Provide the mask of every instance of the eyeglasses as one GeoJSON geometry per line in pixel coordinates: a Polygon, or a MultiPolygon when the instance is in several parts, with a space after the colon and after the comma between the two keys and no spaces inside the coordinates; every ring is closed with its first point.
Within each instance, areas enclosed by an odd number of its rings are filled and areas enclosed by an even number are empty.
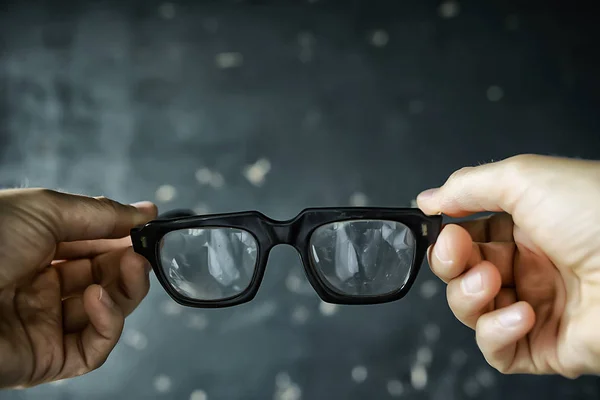
{"type": "Polygon", "coordinates": [[[315,208],[304,210],[292,220],[278,222],[256,211],[213,215],[198,215],[186,210],[175,210],[161,215],[158,219],[130,230],[134,250],[150,262],[161,285],[174,300],[184,306],[203,308],[229,307],[250,301],[255,297],[263,277],[271,249],[278,244],[291,244],[299,253],[309,282],[323,301],[338,304],[376,304],[399,300],[407,294],[415,280],[428,248],[438,238],[442,222],[442,216],[427,216],[416,208],[315,208]]]}

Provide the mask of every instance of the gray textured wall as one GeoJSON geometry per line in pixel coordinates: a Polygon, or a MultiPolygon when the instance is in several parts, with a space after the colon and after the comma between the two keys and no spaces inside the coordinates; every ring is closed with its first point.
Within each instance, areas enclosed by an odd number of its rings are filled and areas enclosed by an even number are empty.
{"type": "MultiPolygon", "coordinates": [[[[527,6],[506,2],[369,1],[312,1],[302,2],[215,1],[162,3],[152,1],[90,2],[0,2],[0,186],[43,186],[131,201],[154,198],[163,210],[188,206],[202,212],[258,209],[275,218],[291,217],[304,207],[361,204],[407,206],[420,190],[439,184],[456,168],[522,152],[534,152],[598,158],[600,146],[597,116],[598,63],[591,54],[593,22],[587,13],[528,1],[527,6]],[[248,178],[246,167],[263,158],[271,164],[262,184],[248,178]]],[[[599,398],[599,381],[589,378],[573,381],[552,377],[503,377],[489,367],[476,348],[473,333],[454,320],[445,302],[445,289],[425,267],[410,295],[404,301],[375,307],[334,307],[322,304],[305,279],[297,255],[290,249],[274,250],[259,295],[252,303],[226,310],[185,310],[168,299],[154,279],[150,296],[128,320],[122,340],[103,368],[82,378],[23,391],[0,393],[0,399],[277,399],[436,399],[529,399],[539,394],[548,399],[599,398]]]]}

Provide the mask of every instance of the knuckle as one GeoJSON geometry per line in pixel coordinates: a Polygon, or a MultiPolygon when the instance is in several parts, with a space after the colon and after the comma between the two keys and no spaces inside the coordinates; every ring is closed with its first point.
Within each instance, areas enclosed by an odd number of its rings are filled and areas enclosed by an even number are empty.
{"type": "Polygon", "coordinates": [[[509,180],[521,180],[529,175],[537,164],[540,157],[539,155],[531,154],[521,154],[512,157],[505,160],[505,166],[504,170],[509,180]]]}
{"type": "Polygon", "coordinates": [[[24,194],[23,199],[25,204],[31,207],[37,208],[38,206],[55,205],[60,201],[60,193],[56,191],[50,189],[42,188],[37,188],[33,189],[30,189],[24,194]]]}
{"type": "Polygon", "coordinates": [[[113,231],[118,223],[118,216],[119,212],[118,208],[118,204],[112,200],[104,196],[101,196],[96,198],[96,199],[100,205],[100,207],[106,211],[111,214],[110,222],[112,220],[112,226],[110,227],[110,231],[113,231]]]}
{"type": "Polygon", "coordinates": [[[109,355],[112,350],[112,346],[108,351],[103,345],[100,345],[89,343],[87,348],[85,350],[85,357],[84,361],[85,365],[78,371],[78,375],[82,375],[96,370],[104,365],[107,360],[109,355]]]}
{"type": "Polygon", "coordinates": [[[144,282],[144,289],[142,297],[140,300],[140,301],[144,299],[148,294],[150,290],[151,285],[150,283],[150,279],[148,278],[146,278],[144,282]]]}
{"type": "Polygon", "coordinates": [[[498,352],[498,349],[495,349],[493,344],[493,334],[486,327],[487,324],[484,317],[478,320],[476,324],[476,342],[487,363],[493,368],[503,375],[509,375],[525,373],[529,373],[530,368],[526,365],[520,365],[516,362],[515,353],[509,354],[503,353],[501,356],[498,352]]]}
{"type": "Polygon", "coordinates": [[[449,177],[447,181],[447,184],[453,184],[460,180],[465,178],[475,167],[469,166],[465,166],[453,172],[449,177]]]}
{"type": "Polygon", "coordinates": [[[507,159],[502,171],[502,180],[507,183],[508,189],[503,192],[503,201],[508,207],[516,212],[517,206],[531,187],[538,180],[533,177],[536,172],[536,168],[539,164],[538,160],[540,156],[531,154],[522,154],[507,159]]]}
{"type": "Polygon", "coordinates": [[[149,278],[144,278],[143,282],[141,283],[139,293],[135,298],[135,307],[136,307],[145,299],[149,292],[150,288],[150,283],[149,278]]]}
{"type": "Polygon", "coordinates": [[[100,207],[105,208],[112,211],[116,211],[116,206],[114,202],[110,199],[104,196],[100,196],[95,198],[100,207]]]}
{"type": "Polygon", "coordinates": [[[108,354],[104,355],[104,354],[100,355],[96,358],[97,359],[92,360],[88,366],[88,372],[90,372],[94,371],[98,369],[104,365],[108,358],[108,354]]]}
{"type": "Polygon", "coordinates": [[[51,189],[45,188],[32,188],[34,189],[30,189],[30,194],[35,197],[39,197],[54,198],[59,194],[57,191],[51,189]]]}
{"type": "Polygon", "coordinates": [[[451,309],[456,313],[457,306],[459,305],[459,299],[457,295],[456,280],[450,280],[447,285],[446,290],[446,295],[448,304],[451,309]]]}
{"type": "Polygon", "coordinates": [[[118,210],[120,205],[114,201],[106,197],[103,196],[98,198],[99,202],[100,202],[101,206],[105,208],[111,212],[116,215],[117,214],[119,210],[118,210]]]}
{"type": "Polygon", "coordinates": [[[510,375],[515,374],[515,372],[511,370],[509,365],[502,363],[499,364],[488,361],[487,361],[489,365],[500,373],[504,375],[510,375]]]}
{"type": "Polygon", "coordinates": [[[95,199],[102,203],[106,203],[110,204],[112,202],[108,197],[104,196],[99,196],[95,199]]]}
{"type": "Polygon", "coordinates": [[[32,189],[25,189],[17,199],[12,210],[20,221],[25,223],[32,232],[41,233],[50,233],[56,238],[58,234],[58,227],[63,225],[64,219],[64,208],[62,200],[63,194],[54,190],[43,188],[34,188],[32,189]]]}
{"type": "Polygon", "coordinates": [[[506,159],[508,161],[514,162],[529,163],[534,161],[540,158],[541,156],[536,154],[530,153],[523,153],[521,154],[515,155],[506,159]]]}

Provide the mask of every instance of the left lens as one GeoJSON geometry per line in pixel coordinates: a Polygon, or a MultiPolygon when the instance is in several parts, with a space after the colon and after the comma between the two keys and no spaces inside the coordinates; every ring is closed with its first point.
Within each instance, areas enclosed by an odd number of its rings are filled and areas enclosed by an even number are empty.
{"type": "Polygon", "coordinates": [[[160,263],[168,282],[174,290],[186,297],[193,300],[215,301],[237,296],[243,292],[249,287],[256,267],[258,254],[258,244],[253,235],[246,231],[239,229],[224,227],[205,227],[196,229],[183,229],[170,232],[163,237],[160,243],[160,263]]]}
{"type": "Polygon", "coordinates": [[[416,240],[410,228],[399,222],[383,220],[350,220],[323,225],[315,230],[310,239],[310,261],[325,283],[339,294],[353,296],[373,296],[384,295],[398,290],[405,284],[409,277],[415,254],[416,240]]]}

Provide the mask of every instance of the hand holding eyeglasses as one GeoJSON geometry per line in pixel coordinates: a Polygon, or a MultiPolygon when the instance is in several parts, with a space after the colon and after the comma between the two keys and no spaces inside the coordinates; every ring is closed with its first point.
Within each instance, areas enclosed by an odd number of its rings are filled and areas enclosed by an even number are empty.
{"type": "Polygon", "coordinates": [[[210,216],[192,216],[186,213],[166,215],[156,221],[156,207],[146,203],[131,207],[109,201],[36,189],[0,190],[0,387],[26,387],[88,373],[102,364],[119,339],[125,317],[133,311],[148,292],[147,257],[164,288],[177,302],[194,307],[225,307],[251,300],[258,290],[272,246],[290,243],[299,253],[311,284],[325,301],[349,304],[371,304],[401,299],[411,287],[429,245],[435,243],[429,254],[432,270],[448,284],[448,303],[458,319],[475,330],[478,344],[489,363],[504,373],[561,374],[572,378],[585,373],[600,374],[600,258],[600,162],[533,156],[518,156],[499,162],[458,171],[439,190],[422,194],[418,199],[419,209],[310,209],[289,221],[276,221],[255,212],[210,216]],[[438,212],[459,218],[479,211],[499,212],[491,218],[442,227],[438,212]]]}
{"type": "Polygon", "coordinates": [[[148,262],[132,250],[129,230],[156,217],[156,207],[149,203],[126,206],[107,199],[71,195],[42,189],[0,190],[0,388],[28,387],[85,374],[103,364],[121,336],[125,317],[133,311],[149,291],[148,262]]]}
{"type": "Polygon", "coordinates": [[[487,361],[502,373],[557,374],[573,378],[583,374],[600,374],[600,162],[527,155],[522,155],[486,165],[462,169],[453,174],[440,189],[423,192],[417,200],[420,208],[430,214],[443,213],[450,216],[463,217],[475,212],[490,211],[501,213],[487,219],[455,225],[447,225],[442,231],[430,254],[430,265],[435,274],[448,284],[447,297],[451,309],[460,321],[476,331],[476,340],[487,361]]]}

